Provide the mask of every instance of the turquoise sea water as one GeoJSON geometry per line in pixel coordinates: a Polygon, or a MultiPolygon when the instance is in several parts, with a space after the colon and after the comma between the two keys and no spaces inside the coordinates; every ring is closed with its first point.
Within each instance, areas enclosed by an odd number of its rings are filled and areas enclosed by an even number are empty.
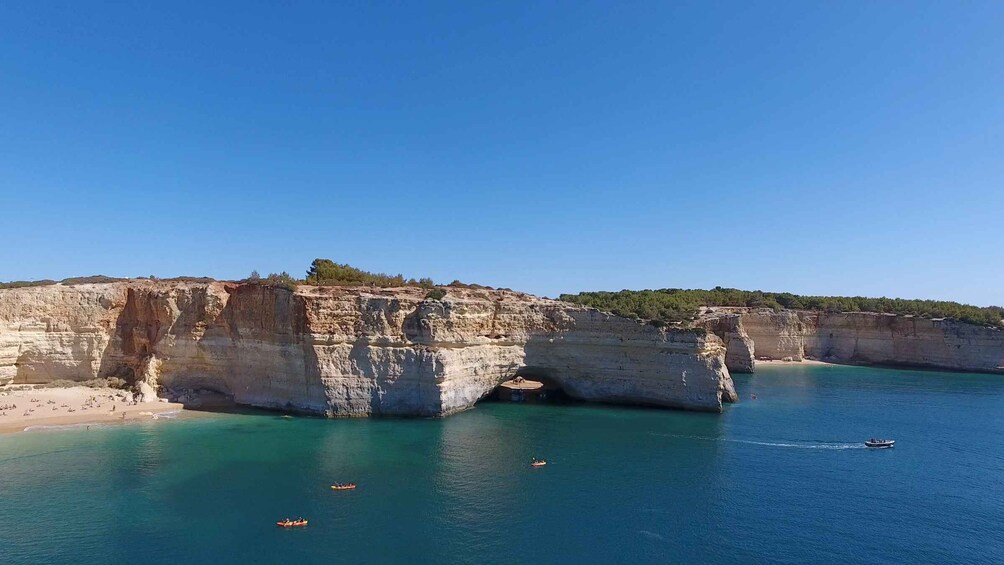
{"type": "Polygon", "coordinates": [[[764,367],[754,376],[735,376],[742,401],[719,415],[587,405],[553,406],[486,404],[447,419],[330,421],[263,414],[224,415],[112,427],[0,435],[0,563],[174,563],[354,562],[580,563],[585,562],[1004,563],[1004,377],[827,366],[764,367]],[[895,450],[867,450],[859,442],[874,435],[897,439],[895,450]],[[311,521],[307,528],[287,531],[274,526],[275,519],[303,515],[311,521]],[[358,482],[356,491],[332,492],[330,483],[358,482]],[[550,461],[544,469],[529,468],[533,455],[550,461]]]}

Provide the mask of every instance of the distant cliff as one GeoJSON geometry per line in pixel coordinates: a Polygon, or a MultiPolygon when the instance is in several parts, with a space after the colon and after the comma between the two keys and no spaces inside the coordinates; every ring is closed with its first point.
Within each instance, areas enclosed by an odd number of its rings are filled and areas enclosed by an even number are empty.
{"type": "Polygon", "coordinates": [[[415,287],[392,288],[295,286],[291,289],[257,284],[131,280],[101,284],[53,285],[0,290],[0,383],[42,383],[60,379],[79,381],[101,376],[120,376],[132,382],[177,389],[209,389],[232,396],[238,403],[336,416],[393,415],[445,415],[467,408],[517,372],[537,375],[559,384],[569,395],[586,400],[716,411],[736,397],[724,359],[726,348],[715,335],[698,330],[662,329],[588,308],[509,291],[449,288],[442,299],[426,299],[427,290],[415,287]]]}
{"type": "Polygon", "coordinates": [[[965,323],[949,319],[931,319],[912,316],[858,312],[841,313],[744,308],[709,308],[702,316],[698,323],[723,338],[728,346],[727,360],[730,370],[737,372],[752,372],[755,358],[801,360],[807,358],[845,364],[909,366],[982,372],[1004,373],[1004,329],[965,323]]]}

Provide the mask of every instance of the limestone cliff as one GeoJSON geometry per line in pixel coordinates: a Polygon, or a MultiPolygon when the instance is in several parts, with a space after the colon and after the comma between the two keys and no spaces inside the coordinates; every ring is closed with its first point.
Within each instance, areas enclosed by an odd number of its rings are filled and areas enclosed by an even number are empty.
{"type": "Polygon", "coordinates": [[[301,286],[292,291],[272,286],[135,280],[106,284],[58,285],[0,290],[0,382],[37,383],[59,379],[80,380],[112,375],[170,388],[211,389],[231,396],[239,403],[337,416],[390,415],[444,415],[468,408],[503,381],[522,371],[551,379],[572,396],[587,400],[718,411],[736,396],[724,362],[725,346],[717,337],[701,330],[665,330],[591,309],[514,292],[450,288],[442,300],[425,300],[425,290],[301,286]]]}
{"type": "Polygon", "coordinates": [[[711,312],[699,322],[699,325],[721,338],[727,347],[725,363],[730,372],[743,373],[753,373],[755,366],[755,341],[749,337],[744,328],[741,315],[737,313],[717,313],[711,312]]]}
{"type": "MultiPolygon", "coordinates": [[[[982,372],[1004,372],[1004,330],[945,319],[928,319],[912,316],[855,312],[833,313],[810,311],[774,311],[769,309],[713,308],[701,323],[714,328],[712,320],[723,317],[739,317],[743,333],[755,344],[755,354],[757,358],[800,360],[807,358],[838,363],[912,366],[982,372]]],[[[745,355],[746,345],[727,341],[731,350],[726,358],[745,355]]]]}

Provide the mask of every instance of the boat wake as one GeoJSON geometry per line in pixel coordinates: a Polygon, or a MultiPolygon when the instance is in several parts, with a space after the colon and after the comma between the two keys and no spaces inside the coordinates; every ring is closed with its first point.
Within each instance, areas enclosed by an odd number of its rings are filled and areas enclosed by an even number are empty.
{"type": "Polygon", "coordinates": [[[672,434],[652,434],[663,437],[671,437],[706,441],[735,443],[773,447],[804,449],[838,450],[853,449],[866,449],[864,443],[855,443],[820,441],[800,441],[796,440],[775,442],[698,436],[672,434]]]}

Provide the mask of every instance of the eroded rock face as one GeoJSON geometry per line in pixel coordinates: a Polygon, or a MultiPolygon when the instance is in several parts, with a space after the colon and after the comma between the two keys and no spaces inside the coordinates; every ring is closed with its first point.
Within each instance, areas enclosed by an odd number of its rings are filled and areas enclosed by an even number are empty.
{"type": "Polygon", "coordinates": [[[116,338],[116,318],[126,303],[126,287],[106,285],[104,289],[91,286],[67,287],[60,285],[0,290],[0,385],[12,382],[47,382],[55,380],[85,380],[109,371],[111,366],[117,366],[121,357],[119,348],[113,345],[116,338]]]}
{"type": "Polygon", "coordinates": [[[332,416],[399,415],[444,415],[468,408],[517,371],[531,369],[548,375],[574,396],[588,400],[720,411],[723,401],[735,401],[735,393],[724,360],[725,348],[720,339],[703,331],[665,330],[590,309],[513,292],[449,288],[444,300],[424,300],[425,291],[417,288],[382,289],[302,286],[293,291],[272,287],[226,283],[188,283],[138,280],[117,283],[0,290],[0,382],[38,383],[57,379],[84,380],[100,376],[122,376],[154,386],[211,390],[230,395],[239,403],[272,408],[300,410],[332,416]]]}
{"type": "Polygon", "coordinates": [[[727,367],[731,373],[753,373],[755,368],[755,343],[746,332],[742,322],[742,316],[737,313],[712,313],[700,320],[699,324],[722,339],[726,346],[727,350],[725,361],[727,367]]]}
{"type": "MultiPolygon", "coordinates": [[[[926,319],[919,317],[869,313],[833,313],[809,311],[776,311],[765,309],[718,308],[710,316],[740,316],[743,331],[754,342],[756,357],[799,361],[808,358],[837,363],[856,364],[898,365],[984,372],[1004,372],[1004,329],[977,326],[952,320],[926,319]]],[[[729,351],[729,355],[745,355],[745,346],[737,345],[738,352],[729,351]]],[[[714,325],[709,318],[702,323],[714,325]]],[[[734,342],[727,341],[731,350],[734,342]]]]}
{"type": "Polygon", "coordinates": [[[801,361],[805,355],[805,337],[809,332],[796,311],[751,310],[740,315],[745,332],[755,343],[756,354],[765,358],[801,361]]]}

